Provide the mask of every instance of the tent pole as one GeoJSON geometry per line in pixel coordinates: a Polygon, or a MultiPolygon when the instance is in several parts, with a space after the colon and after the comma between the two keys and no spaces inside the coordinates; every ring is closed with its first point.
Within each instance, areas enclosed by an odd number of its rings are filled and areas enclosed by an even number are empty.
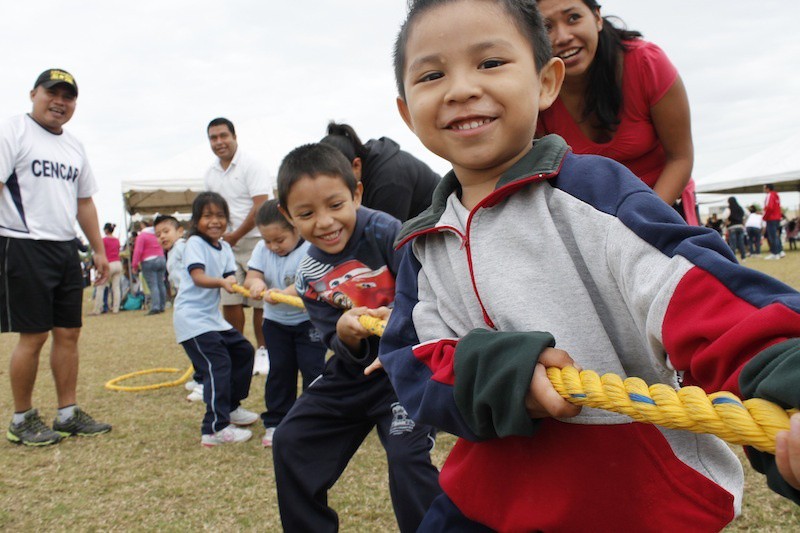
{"type": "Polygon", "coordinates": [[[130,223],[129,219],[128,204],[127,199],[124,190],[122,194],[122,199],[124,214],[125,245],[128,250],[128,254],[129,256],[127,261],[128,265],[128,271],[129,287],[132,287],[132,271],[131,267],[132,257],[130,251],[130,244],[129,239],[130,235],[129,228],[130,223]]]}

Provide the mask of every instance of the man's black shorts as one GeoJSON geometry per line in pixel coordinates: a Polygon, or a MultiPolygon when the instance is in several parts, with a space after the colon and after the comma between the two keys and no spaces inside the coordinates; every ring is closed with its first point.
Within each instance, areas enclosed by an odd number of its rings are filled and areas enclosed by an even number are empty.
{"type": "Polygon", "coordinates": [[[80,262],[75,241],[41,241],[0,237],[0,325],[0,332],[36,333],[49,331],[54,327],[75,328],[82,327],[81,310],[83,294],[83,281],[80,262]]]}

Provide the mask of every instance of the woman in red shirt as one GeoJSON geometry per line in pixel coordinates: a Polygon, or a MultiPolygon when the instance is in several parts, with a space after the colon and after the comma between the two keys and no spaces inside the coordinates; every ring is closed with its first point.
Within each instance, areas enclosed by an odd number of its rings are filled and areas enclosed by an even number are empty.
{"type": "Polygon", "coordinates": [[[89,315],[97,315],[102,313],[104,308],[104,297],[105,289],[110,286],[111,288],[109,307],[114,314],[119,313],[120,303],[120,287],[122,271],[122,265],[120,259],[120,241],[113,235],[116,225],[107,222],[104,226],[104,233],[103,242],[109,264],[109,276],[106,282],[102,285],[97,285],[95,294],[94,309],[89,315]]]}
{"type": "Polygon", "coordinates": [[[694,225],[698,223],[691,172],[693,165],[693,148],[688,98],[683,84],[675,68],[660,48],[642,39],[640,32],[617,28],[600,14],[600,7],[595,0],[538,0],[538,5],[547,25],[554,53],[564,61],[566,68],[565,78],[559,97],[549,109],[540,114],[537,133],[541,135],[555,133],[563,137],[575,152],[602,155],[622,163],[657,193],[667,203],[674,206],[687,222],[694,225]]]}

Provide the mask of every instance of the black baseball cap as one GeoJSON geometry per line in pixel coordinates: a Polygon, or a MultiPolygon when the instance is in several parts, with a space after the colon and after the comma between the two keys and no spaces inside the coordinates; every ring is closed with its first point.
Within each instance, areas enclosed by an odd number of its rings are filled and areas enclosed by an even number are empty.
{"type": "Polygon", "coordinates": [[[40,74],[34,85],[34,89],[39,86],[42,86],[48,89],[59,84],[65,84],[70,86],[73,90],[77,98],[78,92],[78,88],[74,78],[71,74],[64,70],[60,69],[48,69],[40,74]]]}

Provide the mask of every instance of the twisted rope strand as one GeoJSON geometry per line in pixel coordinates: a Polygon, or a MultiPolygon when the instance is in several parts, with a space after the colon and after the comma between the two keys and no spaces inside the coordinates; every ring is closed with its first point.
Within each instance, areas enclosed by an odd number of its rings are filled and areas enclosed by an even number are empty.
{"type": "MultiPolygon", "coordinates": [[[[778,431],[789,430],[789,416],[799,410],[795,409],[786,410],[771,402],[761,399],[751,399],[742,401],[732,393],[724,391],[707,394],[699,387],[686,387],[676,390],[665,384],[656,384],[649,386],[641,378],[631,377],[624,380],[619,376],[611,373],[601,376],[590,370],[579,371],[574,367],[557,368],[551,367],[547,369],[548,377],[559,394],[571,403],[610,411],[625,415],[638,422],[654,424],[667,428],[712,434],[732,444],[739,445],[748,445],[765,452],[775,453],[775,437],[778,431]]],[[[373,334],[382,335],[385,327],[385,321],[363,314],[358,320],[373,334]]],[[[273,300],[303,308],[301,298],[273,292],[273,300]]],[[[240,286],[234,286],[236,291],[249,296],[249,291],[240,286]]]]}
{"type": "Polygon", "coordinates": [[[591,370],[578,371],[575,367],[557,368],[551,367],[547,369],[548,378],[562,397],[574,404],[603,409],[627,415],[636,421],[655,424],[668,428],[715,435],[729,443],[739,445],[748,445],[765,452],[775,453],[775,436],[778,431],[789,429],[789,418],[797,409],[786,410],[771,402],[761,399],[751,399],[742,401],[732,393],[724,391],[707,394],[699,387],[686,387],[676,390],[664,384],[655,384],[648,387],[641,379],[632,377],[624,380],[613,374],[606,374],[601,377],[591,370]]]}
{"type": "MultiPolygon", "coordinates": [[[[361,315],[358,320],[364,328],[371,333],[378,336],[382,336],[385,326],[385,322],[375,317],[367,315],[361,315]]],[[[271,295],[272,299],[277,302],[286,304],[300,308],[305,308],[301,298],[289,295],[272,290],[271,295]]],[[[250,298],[250,291],[238,284],[233,284],[233,291],[250,298]]],[[[265,291],[259,296],[263,297],[265,291]]]]}

